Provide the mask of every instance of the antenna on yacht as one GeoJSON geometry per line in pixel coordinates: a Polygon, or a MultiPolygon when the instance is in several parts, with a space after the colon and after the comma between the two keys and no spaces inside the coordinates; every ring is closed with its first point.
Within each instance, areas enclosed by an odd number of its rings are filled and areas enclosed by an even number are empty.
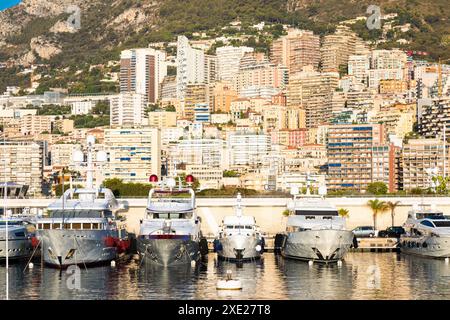
{"type": "Polygon", "coordinates": [[[236,213],[237,217],[241,217],[242,215],[242,211],[241,202],[242,200],[241,193],[239,193],[237,194],[236,203],[237,203],[236,208],[236,213]]]}
{"type": "Polygon", "coordinates": [[[95,142],[95,137],[91,135],[87,137],[87,167],[86,184],[86,188],[89,189],[93,189],[93,173],[94,169],[93,168],[93,157],[92,153],[93,145],[95,142]]]}

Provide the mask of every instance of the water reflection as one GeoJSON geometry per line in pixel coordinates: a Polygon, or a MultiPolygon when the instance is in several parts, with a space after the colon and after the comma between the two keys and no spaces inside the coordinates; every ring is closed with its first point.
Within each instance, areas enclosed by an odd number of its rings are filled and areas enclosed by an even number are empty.
{"type": "MultiPolygon", "coordinates": [[[[207,260],[193,267],[164,268],[148,266],[140,266],[136,260],[116,267],[104,266],[80,270],[80,290],[72,290],[66,285],[71,275],[64,271],[36,266],[30,270],[24,270],[25,264],[15,264],[10,267],[10,299],[188,299],[369,299],[450,299],[450,265],[440,260],[433,260],[392,253],[377,254],[373,253],[350,253],[341,266],[315,264],[311,266],[303,262],[285,259],[267,253],[262,261],[244,264],[240,266],[229,262],[218,261],[214,254],[210,254],[207,260]],[[217,281],[225,277],[227,270],[232,270],[233,276],[240,279],[244,288],[239,291],[223,291],[215,289],[217,281]]],[[[0,265],[0,298],[5,299],[5,267],[0,265]]]]}

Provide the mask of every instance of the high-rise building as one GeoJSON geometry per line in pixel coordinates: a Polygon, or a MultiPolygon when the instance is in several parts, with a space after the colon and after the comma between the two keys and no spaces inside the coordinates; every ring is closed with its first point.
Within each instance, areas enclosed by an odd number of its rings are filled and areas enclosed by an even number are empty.
{"type": "Polygon", "coordinates": [[[169,167],[172,171],[176,164],[195,165],[205,165],[211,168],[221,168],[225,166],[226,159],[225,142],[220,139],[191,139],[187,140],[180,140],[170,146],[169,153],[169,167]]]}
{"type": "Polygon", "coordinates": [[[123,126],[146,125],[147,121],[145,113],[145,97],[141,94],[130,92],[122,93],[110,98],[110,126],[123,126]]]}
{"type": "Polygon", "coordinates": [[[249,166],[255,168],[262,165],[263,161],[263,157],[269,153],[271,149],[271,143],[270,136],[262,134],[261,135],[248,133],[241,133],[235,132],[228,135],[227,143],[230,154],[230,166],[249,166]]]}
{"type": "Polygon", "coordinates": [[[286,86],[289,80],[287,67],[270,63],[263,54],[246,53],[241,60],[240,66],[238,71],[233,78],[234,89],[239,93],[244,90],[252,87],[263,88],[269,88],[284,89],[286,86]]]}
{"type": "Polygon", "coordinates": [[[1,167],[5,166],[4,173],[0,179],[3,181],[6,175],[6,182],[12,182],[20,184],[27,185],[29,188],[28,194],[35,196],[43,195],[43,169],[46,162],[47,146],[46,142],[26,141],[0,141],[1,151],[1,158],[5,161],[1,167]]]}
{"type": "Polygon", "coordinates": [[[441,98],[428,98],[418,99],[417,104],[417,110],[418,126],[419,132],[423,137],[430,138],[443,138],[443,133],[444,125],[446,125],[446,133],[449,134],[450,130],[450,97],[443,97],[441,98]]]}
{"type": "Polygon", "coordinates": [[[306,127],[309,128],[316,127],[322,124],[327,124],[331,120],[332,112],[332,103],[333,93],[338,86],[339,78],[339,74],[334,72],[326,73],[322,73],[312,70],[312,67],[305,67],[302,72],[297,73],[290,77],[288,88],[288,107],[297,107],[301,106],[306,112],[306,127]]]}
{"type": "MultiPolygon", "coordinates": [[[[385,134],[382,125],[378,124],[350,125],[333,125],[328,128],[327,154],[328,158],[328,179],[327,186],[331,189],[352,189],[360,191],[366,190],[369,183],[374,182],[374,147],[379,147],[385,145],[385,134]]],[[[381,163],[382,167],[388,165],[389,161],[381,163]]],[[[384,156],[380,158],[384,159],[384,156]]]]}
{"type": "Polygon", "coordinates": [[[403,51],[398,49],[394,49],[388,50],[382,49],[384,50],[373,50],[371,53],[371,69],[404,69],[406,65],[407,61],[407,54],[403,51]]]}
{"type": "Polygon", "coordinates": [[[246,53],[254,51],[253,48],[247,47],[242,47],[224,46],[216,49],[217,58],[218,66],[218,79],[223,81],[232,81],[234,76],[236,75],[239,70],[240,60],[246,53]]]}
{"type": "Polygon", "coordinates": [[[213,103],[213,112],[229,112],[231,103],[233,100],[237,99],[238,95],[236,91],[232,87],[229,83],[225,82],[217,82],[213,89],[213,101],[210,103],[213,103]]]}
{"type": "MultiPolygon", "coordinates": [[[[436,174],[443,176],[444,174],[444,148],[443,141],[439,139],[410,139],[407,144],[404,144],[401,154],[402,180],[403,190],[409,190],[416,188],[426,189],[432,187],[432,173],[429,171],[436,169],[436,174]]],[[[446,149],[445,165],[446,163],[446,175],[449,171],[449,147],[447,144],[446,149]]]]}
{"type": "Polygon", "coordinates": [[[210,87],[205,84],[196,83],[198,84],[187,84],[185,91],[184,104],[183,113],[183,117],[187,118],[194,121],[195,115],[195,108],[197,104],[209,103],[210,97],[209,92],[210,94],[210,87]]]}
{"type": "Polygon", "coordinates": [[[310,65],[316,70],[318,70],[320,59],[320,38],[318,35],[314,35],[312,31],[293,29],[289,29],[287,35],[280,38],[274,41],[271,48],[271,61],[276,64],[280,64],[286,66],[291,74],[301,71],[303,67],[310,65]]]}
{"type": "Polygon", "coordinates": [[[368,51],[363,41],[347,26],[339,25],[334,34],[324,36],[324,37],[321,49],[322,72],[338,72],[342,66],[347,66],[349,58],[349,56],[354,55],[366,54],[368,51]]]}
{"type": "Polygon", "coordinates": [[[207,78],[204,71],[208,69],[208,63],[205,63],[205,54],[203,50],[192,48],[188,39],[184,36],[178,36],[177,49],[177,99],[184,99],[187,85],[190,84],[206,83],[207,78]]]}
{"type": "Polygon", "coordinates": [[[134,49],[122,51],[121,55],[120,74],[120,89],[121,93],[135,93],[143,95],[145,103],[156,103],[160,94],[160,85],[167,74],[166,56],[165,52],[149,48],[140,48],[138,49],[134,49]]]}
{"type": "Polygon", "coordinates": [[[368,83],[368,71],[370,68],[370,60],[368,55],[351,55],[349,56],[348,65],[348,74],[354,76],[357,83],[361,83],[366,85],[367,87],[368,83]]]}
{"type": "Polygon", "coordinates": [[[148,128],[132,129],[119,128],[115,129],[105,129],[105,151],[107,152],[109,160],[106,166],[104,175],[105,179],[116,178],[121,179],[125,182],[142,183],[148,183],[150,175],[153,174],[160,176],[161,172],[161,141],[160,130],[156,128],[148,128]]]}

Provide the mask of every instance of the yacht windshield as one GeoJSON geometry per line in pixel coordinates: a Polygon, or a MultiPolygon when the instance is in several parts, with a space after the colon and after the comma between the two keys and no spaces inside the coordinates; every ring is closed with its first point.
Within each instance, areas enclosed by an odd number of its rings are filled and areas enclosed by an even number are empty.
{"type": "Polygon", "coordinates": [[[435,220],[440,219],[445,219],[445,218],[442,213],[435,212],[433,213],[416,213],[417,219],[426,219],[426,218],[435,220]]]}
{"type": "MultiPolygon", "coordinates": [[[[23,225],[23,222],[21,221],[8,221],[8,225],[11,226],[23,225]]],[[[0,226],[6,226],[6,221],[0,221],[0,226]]]]}
{"type": "Polygon", "coordinates": [[[323,216],[338,216],[338,212],[335,210],[295,210],[295,215],[310,216],[318,216],[316,215],[323,216]]]}
{"type": "Polygon", "coordinates": [[[104,217],[112,216],[112,212],[108,210],[100,211],[102,210],[53,210],[55,211],[51,211],[50,216],[53,218],[102,218],[104,213],[104,217]]]}
{"type": "Polygon", "coordinates": [[[192,217],[192,212],[181,212],[183,213],[177,212],[173,212],[169,213],[153,213],[153,218],[156,219],[191,219],[192,217]]]}
{"type": "Polygon", "coordinates": [[[433,221],[434,225],[437,227],[450,227],[450,221],[433,221]]]}

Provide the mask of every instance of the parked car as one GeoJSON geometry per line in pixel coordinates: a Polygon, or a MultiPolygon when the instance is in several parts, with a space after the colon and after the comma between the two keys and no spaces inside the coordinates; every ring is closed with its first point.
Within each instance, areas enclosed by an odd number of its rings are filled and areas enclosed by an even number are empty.
{"type": "Polygon", "coordinates": [[[389,227],[385,230],[383,230],[379,231],[378,236],[381,237],[390,238],[398,238],[403,234],[405,234],[405,230],[403,227],[397,226],[392,226],[394,227],[389,227]]]}
{"type": "Polygon", "coordinates": [[[377,235],[377,231],[371,226],[361,226],[352,230],[354,234],[357,238],[368,237],[373,237],[377,235]]]}

